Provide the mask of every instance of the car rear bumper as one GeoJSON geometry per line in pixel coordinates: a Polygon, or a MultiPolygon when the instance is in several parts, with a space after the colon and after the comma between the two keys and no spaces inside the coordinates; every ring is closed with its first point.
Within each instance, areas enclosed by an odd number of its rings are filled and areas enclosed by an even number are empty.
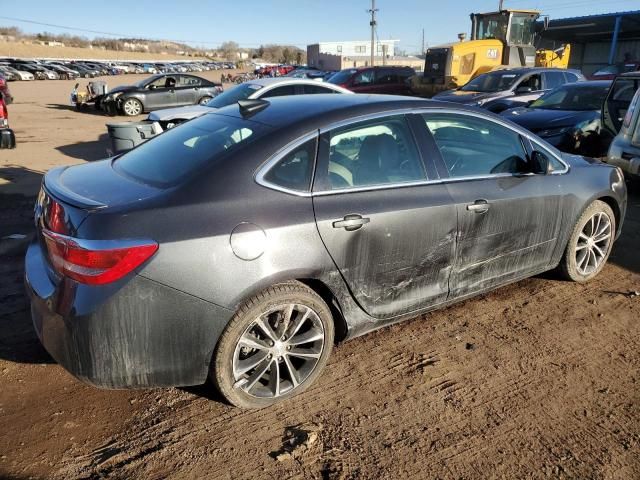
{"type": "Polygon", "coordinates": [[[78,379],[98,387],[109,388],[134,388],[197,385],[206,381],[214,348],[221,333],[234,312],[135,274],[112,285],[95,287],[83,285],[66,278],[57,285],[51,281],[51,273],[37,242],[29,246],[25,260],[25,285],[30,302],[33,324],[40,341],[55,360],[78,379]]]}

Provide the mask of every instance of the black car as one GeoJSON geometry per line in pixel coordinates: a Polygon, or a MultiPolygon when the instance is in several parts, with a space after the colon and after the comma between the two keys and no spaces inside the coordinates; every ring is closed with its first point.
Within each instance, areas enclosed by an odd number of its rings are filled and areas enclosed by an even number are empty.
{"type": "Polygon", "coordinates": [[[544,95],[527,106],[506,110],[500,114],[506,118],[526,128],[563,152],[599,157],[605,155],[612,137],[604,132],[601,123],[601,112],[603,103],[611,84],[611,81],[586,81],[564,85],[544,95]]]}
{"type": "Polygon", "coordinates": [[[222,91],[222,85],[193,75],[185,74],[157,74],[132,85],[119,86],[113,89],[102,99],[102,106],[106,111],[114,110],[129,116],[133,116],[158,109],[206,103],[222,91]]]}
{"type": "Polygon", "coordinates": [[[502,69],[483,74],[476,77],[463,86],[456,89],[443,92],[436,95],[432,99],[482,107],[497,114],[506,109],[525,105],[531,101],[535,100],[547,92],[561,85],[584,80],[584,76],[578,70],[568,70],[541,68],[516,68],[502,69]]]}
{"type": "Polygon", "coordinates": [[[36,234],[25,256],[26,282],[35,332],[56,361],[82,380],[103,387],[140,387],[201,384],[210,378],[229,402],[242,407],[264,407],[303,391],[321,374],[336,340],[347,339],[554,268],[573,281],[586,283],[601,271],[620,232],[627,202],[625,185],[619,168],[561,152],[521,127],[478,109],[406,97],[393,96],[316,94],[241,101],[173,128],[116,158],[50,170],[44,178],[35,209],[36,234]]]}

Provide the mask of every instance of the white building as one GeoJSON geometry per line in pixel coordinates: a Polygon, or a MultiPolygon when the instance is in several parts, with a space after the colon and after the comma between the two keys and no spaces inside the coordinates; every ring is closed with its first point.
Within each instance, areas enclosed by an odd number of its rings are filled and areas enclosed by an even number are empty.
{"type": "MultiPolygon", "coordinates": [[[[346,57],[358,57],[371,55],[371,44],[369,39],[362,41],[323,42],[313,45],[306,46],[308,51],[310,47],[317,47],[318,52],[321,53],[346,57]]],[[[381,40],[375,42],[376,48],[375,56],[381,56],[385,54],[388,56],[394,56],[395,52],[395,46],[398,40],[381,40]]]]}
{"type": "MultiPolygon", "coordinates": [[[[340,70],[344,68],[361,67],[369,66],[371,59],[371,41],[343,41],[341,42],[322,42],[307,46],[307,64],[311,67],[327,70],[340,70]]],[[[395,48],[399,40],[380,40],[375,43],[374,61],[376,65],[402,65],[421,70],[424,61],[413,57],[395,57],[395,48]]]]}

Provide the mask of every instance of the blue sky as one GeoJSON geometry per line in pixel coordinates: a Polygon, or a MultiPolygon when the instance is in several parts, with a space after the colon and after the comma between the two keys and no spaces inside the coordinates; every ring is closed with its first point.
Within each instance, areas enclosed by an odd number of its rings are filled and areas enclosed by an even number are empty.
{"type": "MultiPolygon", "coordinates": [[[[323,41],[360,40],[369,38],[368,15],[366,11],[370,6],[370,0],[177,0],[110,0],[106,2],[95,2],[84,0],[5,0],[0,11],[0,16],[138,37],[187,41],[194,46],[214,47],[223,41],[234,40],[244,47],[254,47],[270,43],[293,44],[303,47],[307,44],[323,41]]],[[[497,8],[498,0],[377,0],[378,16],[378,35],[380,39],[395,38],[401,40],[400,47],[410,53],[419,51],[424,27],[427,46],[455,40],[458,32],[468,32],[470,24],[468,14],[473,11],[491,11],[497,8]]],[[[505,0],[505,7],[518,8],[536,8],[553,18],[640,9],[640,0],[505,0]]],[[[96,34],[26,23],[0,17],[0,26],[15,25],[28,32],[72,33],[92,37],[96,34]]]]}

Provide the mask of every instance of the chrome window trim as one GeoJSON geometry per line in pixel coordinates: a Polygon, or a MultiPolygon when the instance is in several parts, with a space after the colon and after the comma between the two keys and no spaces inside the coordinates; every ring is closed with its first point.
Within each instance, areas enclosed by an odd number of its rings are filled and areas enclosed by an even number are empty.
{"type": "MultiPolygon", "coordinates": [[[[314,130],[290,142],[272,155],[259,167],[254,176],[254,181],[260,185],[270,189],[297,196],[304,197],[311,197],[311,191],[305,191],[289,189],[268,181],[265,178],[266,174],[281,160],[288,154],[308,141],[318,137],[318,131],[314,130]]],[[[312,172],[312,176],[310,189],[313,183],[314,172],[312,172]]],[[[314,162],[314,170],[315,168],[315,160],[314,162]]]]}
{"type": "MultiPolygon", "coordinates": [[[[569,164],[551,150],[540,144],[540,140],[531,133],[515,124],[474,111],[441,107],[426,106],[422,108],[412,107],[362,115],[338,121],[308,133],[291,142],[279,150],[260,166],[254,176],[254,180],[260,185],[270,189],[301,197],[322,196],[349,193],[384,190],[394,188],[410,187],[499,178],[524,177],[537,175],[532,173],[522,174],[512,174],[508,173],[450,178],[408,182],[392,183],[380,185],[363,186],[336,190],[310,191],[301,191],[289,189],[264,180],[265,175],[276,163],[293,150],[305,142],[337,128],[366,121],[393,116],[415,114],[421,115],[426,113],[467,115],[489,121],[502,126],[526,138],[534,145],[539,145],[561,163],[565,168],[561,170],[553,171],[548,175],[559,175],[566,174],[569,170],[569,164]]],[[[315,178],[315,171],[312,177],[312,188],[315,178]]]]}

